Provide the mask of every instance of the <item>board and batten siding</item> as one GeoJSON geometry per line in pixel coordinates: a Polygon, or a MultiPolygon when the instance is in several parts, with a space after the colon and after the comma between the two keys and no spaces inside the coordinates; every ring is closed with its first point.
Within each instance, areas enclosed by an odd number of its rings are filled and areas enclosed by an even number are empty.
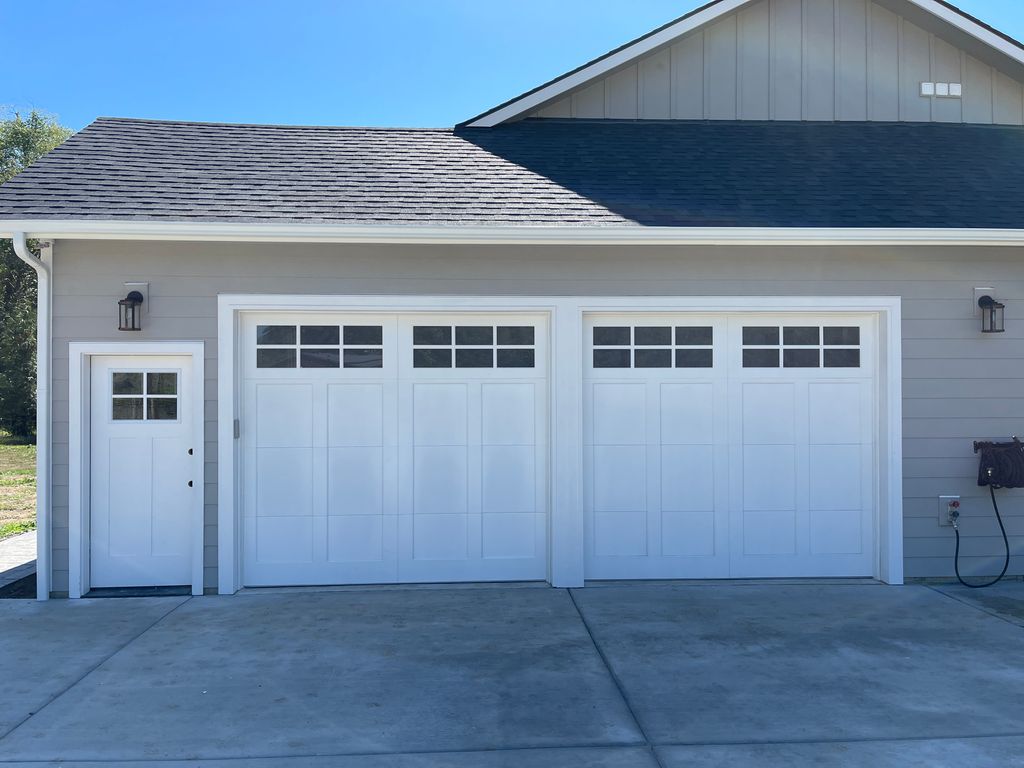
{"type": "Polygon", "coordinates": [[[543,118],[934,122],[1024,125],[1024,88],[1020,82],[871,0],[762,0],[691,33],[672,44],[531,114],[543,118]],[[962,83],[963,98],[921,97],[921,82],[962,83]]]}
{"type": "MultiPolygon", "coordinates": [[[[803,248],[418,246],[57,241],[54,251],[53,398],[53,590],[59,593],[68,590],[68,342],[73,341],[124,341],[127,335],[116,331],[116,304],[127,280],[151,283],[142,331],[133,340],[204,340],[206,344],[205,585],[216,586],[217,294],[225,293],[333,295],[338,294],[724,296],[763,295],[800,296],[886,295],[903,297],[904,375],[904,499],[906,575],[913,577],[952,575],[952,530],[937,525],[937,496],[956,493],[963,496],[965,572],[998,572],[1003,547],[985,491],[976,486],[977,459],[971,451],[974,439],[1005,439],[1024,430],[1024,248],[803,248]],[[973,305],[974,286],[993,286],[1006,305],[1006,334],[983,337],[973,305]]],[[[1010,573],[1024,574],[1024,493],[1010,490],[1002,494],[1002,507],[1016,553],[1010,573]]]]}

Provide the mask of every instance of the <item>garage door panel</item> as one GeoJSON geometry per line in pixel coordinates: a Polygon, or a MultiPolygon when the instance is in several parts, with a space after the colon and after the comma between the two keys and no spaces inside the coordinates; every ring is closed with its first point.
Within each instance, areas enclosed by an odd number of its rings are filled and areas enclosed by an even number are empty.
{"type": "Polygon", "coordinates": [[[381,383],[354,383],[352,384],[332,384],[328,386],[328,445],[334,447],[357,446],[380,446],[384,444],[385,426],[385,385],[381,383]]]}
{"type": "Polygon", "coordinates": [[[536,433],[534,415],[536,411],[535,396],[535,383],[511,383],[507,384],[485,383],[482,386],[482,442],[486,445],[505,445],[534,446],[536,433]]]}
{"type": "Polygon", "coordinates": [[[812,510],[809,515],[810,553],[817,555],[852,555],[861,554],[864,550],[863,533],[863,511],[859,508],[844,510],[812,510]]]}
{"type": "Polygon", "coordinates": [[[466,384],[447,383],[413,384],[414,407],[413,412],[413,443],[417,446],[441,446],[466,445],[468,437],[468,388],[466,384]]]}
{"type": "Polygon", "coordinates": [[[796,477],[796,465],[797,459],[795,445],[745,445],[742,454],[742,470],[743,510],[760,512],[795,510],[797,500],[796,477]]]}
{"type": "Polygon", "coordinates": [[[328,515],[382,515],[385,511],[385,453],[383,447],[333,447],[328,450],[328,515]]]}
{"type": "Polygon", "coordinates": [[[710,383],[661,383],[660,388],[660,413],[661,445],[708,444],[714,441],[714,386],[710,383]]]}
{"type": "Polygon", "coordinates": [[[592,387],[593,439],[594,445],[642,445],[646,443],[647,397],[647,388],[646,384],[624,383],[596,383],[592,387]]]}
{"type": "Polygon", "coordinates": [[[497,445],[499,446],[482,446],[482,501],[481,508],[483,513],[533,513],[536,508],[536,469],[535,464],[536,452],[534,446],[497,445]]]}
{"type": "Polygon", "coordinates": [[[797,516],[795,511],[755,511],[747,510],[743,512],[742,553],[746,555],[794,555],[797,551],[797,516]]]}
{"type": "Polygon", "coordinates": [[[810,447],[809,468],[809,506],[812,511],[837,511],[863,508],[862,485],[861,446],[857,445],[815,445],[810,447]]]}
{"type": "Polygon", "coordinates": [[[743,443],[748,444],[777,444],[792,445],[796,439],[795,385],[790,383],[765,383],[758,382],[742,384],[742,423],[743,443]]]}
{"type": "Polygon", "coordinates": [[[256,407],[257,443],[258,447],[305,447],[312,445],[313,435],[313,386],[306,384],[265,383],[256,385],[256,407]]]}
{"type": "Polygon", "coordinates": [[[418,560],[466,560],[468,556],[469,523],[468,516],[464,514],[415,514],[411,519],[413,530],[413,559],[418,560]]]}
{"type": "Polygon", "coordinates": [[[712,557],[717,553],[715,516],[713,511],[695,512],[683,512],[663,511],[661,517],[662,528],[661,533],[661,555],[668,557],[712,557]]]}
{"type": "Polygon", "coordinates": [[[538,515],[531,513],[484,513],[482,517],[481,542],[482,556],[486,559],[511,559],[534,558],[537,553],[537,535],[538,515]]]}
{"type": "Polygon", "coordinates": [[[646,556],[648,552],[647,517],[646,512],[608,512],[596,511],[594,515],[594,546],[595,554],[600,557],[631,557],[646,556]]]}
{"type": "Polygon", "coordinates": [[[664,445],[661,449],[661,508],[663,512],[713,512],[715,508],[715,476],[714,445],[664,445]]]}
{"type": "Polygon", "coordinates": [[[313,562],[314,525],[311,517],[261,517],[256,520],[256,560],[261,563],[302,563],[313,562]]]}
{"type": "Polygon", "coordinates": [[[416,515],[431,514],[468,513],[468,464],[467,449],[462,446],[417,446],[414,451],[414,486],[413,511],[416,515]]]}
{"type": "Polygon", "coordinates": [[[599,512],[644,512],[647,507],[647,446],[595,445],[593,449],[593,501],[594,509],[599,512]]]}
{"type": "Polygon", "coordinates": [[[386,537],[393,537],[396,523],[393,516],[374,515],[331,515],[328,519],[327,533],[328,537],[327,560],[334,563],[377,562],[385,560],[384,544],[386,537]]]}
{"type": "Polygon", "coordinates": [[[809,387],[808,402],[809,440],[810,444],[859,444],[864,440],[863,401],[864,386],[862,382],[810,382],[809,387]]]}
{"type": "Polygon", "coordinates": [[[256,453],[256,513],[257,517],[308,516],[313,515],[313,458],[314,452],[312,448],[257,448],[256,453]]]}

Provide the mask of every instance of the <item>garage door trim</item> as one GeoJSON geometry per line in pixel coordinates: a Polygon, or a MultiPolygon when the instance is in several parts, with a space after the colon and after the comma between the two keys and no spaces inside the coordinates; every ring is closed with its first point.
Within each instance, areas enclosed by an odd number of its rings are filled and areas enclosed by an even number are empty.
{"type": "Polygon", "coordinates": [[[471,313],[535,313],[548,315],[550,338],[550,521],[549,572],[552,585],[563,587],[582,586],[584,573],[583,468],[583,342],[585,314],[605,312],[686,313],[842,312],[875,314],[878,319],[879,416],[878,471],[881,505],[876,518],[877,556],[875,577],[890,584],[903,583],[901,301],[899,297],[539,297],[436,296],[326,296],[222,294],[218,298],[218,592],[234,594],[241,586],[241,543],[239,539],[241,504],[238,468],[241,462],[236,430],[240,391],[238,331],[242,312],[442,312],[448,314],[471,313]]]}

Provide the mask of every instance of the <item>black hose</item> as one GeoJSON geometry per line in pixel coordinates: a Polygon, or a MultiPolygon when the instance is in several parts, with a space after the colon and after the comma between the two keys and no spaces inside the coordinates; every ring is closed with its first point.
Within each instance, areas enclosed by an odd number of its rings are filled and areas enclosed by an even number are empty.
{"type": "Polygon", "coordinates": [[[991,586],[999,582],[1005,575],[1008,569],[1010,561],[1010,548],[1006,531],[996,500],[994,486],[990,485],[990,492],[993,506],[1005,545],[1005,562],[1001,572],[994,580],[979,584],[971,584],[965,581],[960,574],[959,567],[960,536],[958,526],[953,526],[956,540],[954,562],[955,573],[959,582],[968,588],[977,589],[991,586]]]}

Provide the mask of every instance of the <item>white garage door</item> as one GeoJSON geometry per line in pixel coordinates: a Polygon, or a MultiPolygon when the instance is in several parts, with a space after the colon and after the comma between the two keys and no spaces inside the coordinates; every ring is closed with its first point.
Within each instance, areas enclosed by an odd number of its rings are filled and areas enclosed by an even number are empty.
{"type": "Polygon", "coordinates": [[[869,316],[747,314],[698,317],[691,315],[594,315],[586,326],[585,437],[586,576],[591,579],[864,576],[874,574],[875,443],[875,320],[869,316]]]}
{"type": "Polygon", "coordinates": [[[541,580],[547,576],[547,327],[538,316],[319,314],[245,315],[243,326],[244,409],[241,422],[244,457],[243,582],[248,586],[498,580],[541,580]]]}

